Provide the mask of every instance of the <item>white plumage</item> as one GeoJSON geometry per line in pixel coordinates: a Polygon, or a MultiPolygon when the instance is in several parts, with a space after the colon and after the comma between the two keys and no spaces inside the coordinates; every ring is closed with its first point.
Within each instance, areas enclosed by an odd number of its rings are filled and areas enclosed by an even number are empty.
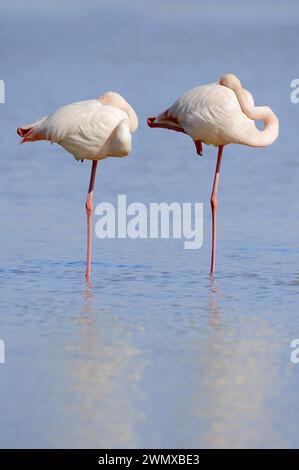
{"type": "Polygon", "coordinates": [[[221,145],[236,143],[251,146],[265,146],[270,144],[277,138],[279,128],[277,119],[273,112],[267,106],[255,107],[252,95],[235,80],[231,88],[224,84],[213,83],[192,89],[187,92],[165,111],[148,122],[151,127],[167,127],[175,130],[182,128],[195,142],[200,141],[206,144],[221,145]],[[265,129],[261,131],[255,125],[256,119],[262,119],[265,124],[265,129]]]}
{"type": "Polygon", "coordinates": [[[109,156],[121,157],[129,154],[131,150],[132,133],[137,129],[138,122],[137,117],[134,111],[126,101],[120,95],[110,92],[97,99],[76,102],[62,107],[49,115],[32,124],[19,128],[18,132],[23,138],[22,142],[42,140],[46,140],[61,145],[77,159],[101,160],[109,156]]]}

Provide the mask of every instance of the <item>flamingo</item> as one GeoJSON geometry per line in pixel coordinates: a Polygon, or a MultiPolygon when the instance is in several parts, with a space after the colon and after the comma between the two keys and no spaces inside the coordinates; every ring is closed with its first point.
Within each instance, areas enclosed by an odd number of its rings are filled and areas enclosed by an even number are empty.
{"type": "Polygon", "coordinates": [[[138,128],[138,119],[134,110],[122,96],[115,92],[106,92],[97,99],[92,99],[73,103],[62,107],[51,114],[31,124],[18,128],[17,132],[22,139],[21,143],[44,140],[57,143],[74,156],[76,160],[92,160],[91,172],[86,203],[87,223],[87,238],[86,279],[90,280],[91,270],[91,243],[93,200],[93,193],[98,161],[112,156],[117,157],[124,157],[130,153],[132,145],[132,135],[138,128]]]}
{"type": "Polygon", "coordinates": [[[264,147],[270,145],[277,139],[279,132],[279,121],[273,111],[267,106],[256,107],[252,96],[249,91],[243,88],[239,79],[234,74],[225,74],[220,78],[219,82],[197,87],[188,91],[171,106],[156,117],[149,117],[147,121],[149,127],[164,128],[187,134],[193,139],[198,155],[202,155],[202,143],[218,146],[218,155],[211,197],[212,223],[212,249],[210,273],[212,276],[215,271],[216,249],[216,217],[218,202],[217,197],[220,169],[224,146],[228,144],[240,144],[253,147],[264,147]],[[255,125],[255,120],[263,120],[264,128],[261,132],[255,125]]]}

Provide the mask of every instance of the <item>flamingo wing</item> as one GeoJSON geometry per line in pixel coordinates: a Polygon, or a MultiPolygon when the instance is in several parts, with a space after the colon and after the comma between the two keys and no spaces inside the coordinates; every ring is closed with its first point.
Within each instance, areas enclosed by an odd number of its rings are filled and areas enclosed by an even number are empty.
{"type": "Polygon", "coordinates": [[[109,154],[109,146],[105,145],[107,141],[111,144],[111,138],[109,138],[113,132],[122,121],[127,122],[128,118],[127,114],[119,108],[103,105],[97,99],[93,99],[74,103],[64,106],[51,114],[31,125],[19,128],[18,132],[23,138],[22,142],[40,140],[47,140],[61,145],[78,159],[91,158],[103,158],[109,154]]]}
{"type": "MultiPolygon", "coordinates": [[[[207,144],[211,144],[218,145],[228,143],[239,138],[238,132],[245,126],[251,127],[254,122],[249,120],[242,111],[234,91],[226,87],[216,83],[212,83],[207,85],[197,87],[188,91],[163,113],[154,118],[153,124],[159,127],[164,127],[167,119],[183,129],[195,142],[201,141],[207,144]]],[[[246,91],[249,100],[253,103],[253,99],[250,93],[246,91]]]]}

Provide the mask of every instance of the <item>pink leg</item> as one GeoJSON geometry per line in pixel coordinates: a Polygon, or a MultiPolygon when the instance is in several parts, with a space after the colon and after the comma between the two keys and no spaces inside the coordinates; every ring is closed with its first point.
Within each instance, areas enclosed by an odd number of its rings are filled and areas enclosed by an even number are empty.
{"type": "Polygon", "coordinates": [[[218,155],[215,174],[212,193],[210,198],[212,213],[212,250],[211,265],[210,274],[214,274],[215,270],[216,245],[216,214],[218,202],[217,199],[217,192],[219,179],[221,162],[223,150],[224,145],[220,145],[218,151],[218,155]]]}
{"type": "Polygon", "coordinates": [[[92,163],[92,167],[89,185],[87,199],[86,203],[87,223],[87,248],[86,271],[86,277],[87,281],[90,280],[90,275],[91,253],[91,246],[92,224],[92,215],[93,205],[92,205],[94,185],[98,161],[94,160],[92,163]]]}

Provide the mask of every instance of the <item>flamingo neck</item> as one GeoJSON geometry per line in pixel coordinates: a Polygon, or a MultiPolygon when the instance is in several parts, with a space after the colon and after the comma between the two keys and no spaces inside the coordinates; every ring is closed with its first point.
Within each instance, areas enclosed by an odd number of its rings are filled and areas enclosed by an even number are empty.
{"type": "Polygon", "coordinates": [[[129,118],[130,126],[130,133],[132,134],[137,130],[138,126],[138,118],[133,108],[127,103],[126,102],[126,106],[121,109],[126,112],[129,118]]]}
{"type": "Polygon", "coordinates": [[[221,82],[219,83],[232,89],[235,93],[243,113],[250,119],[255,120],[253,121],[259,120],[263,121],[265,128],[261,131],[255,127],[246,137],[243,143],[247,145],[259,147],[267,146],[273,143],[278,136],[279,130],[279,120],[269,106],[255,106],[249,101],[248,97],[239,80],[235,77],[236,80],[232,80],[228,85],[221,82]]]}

